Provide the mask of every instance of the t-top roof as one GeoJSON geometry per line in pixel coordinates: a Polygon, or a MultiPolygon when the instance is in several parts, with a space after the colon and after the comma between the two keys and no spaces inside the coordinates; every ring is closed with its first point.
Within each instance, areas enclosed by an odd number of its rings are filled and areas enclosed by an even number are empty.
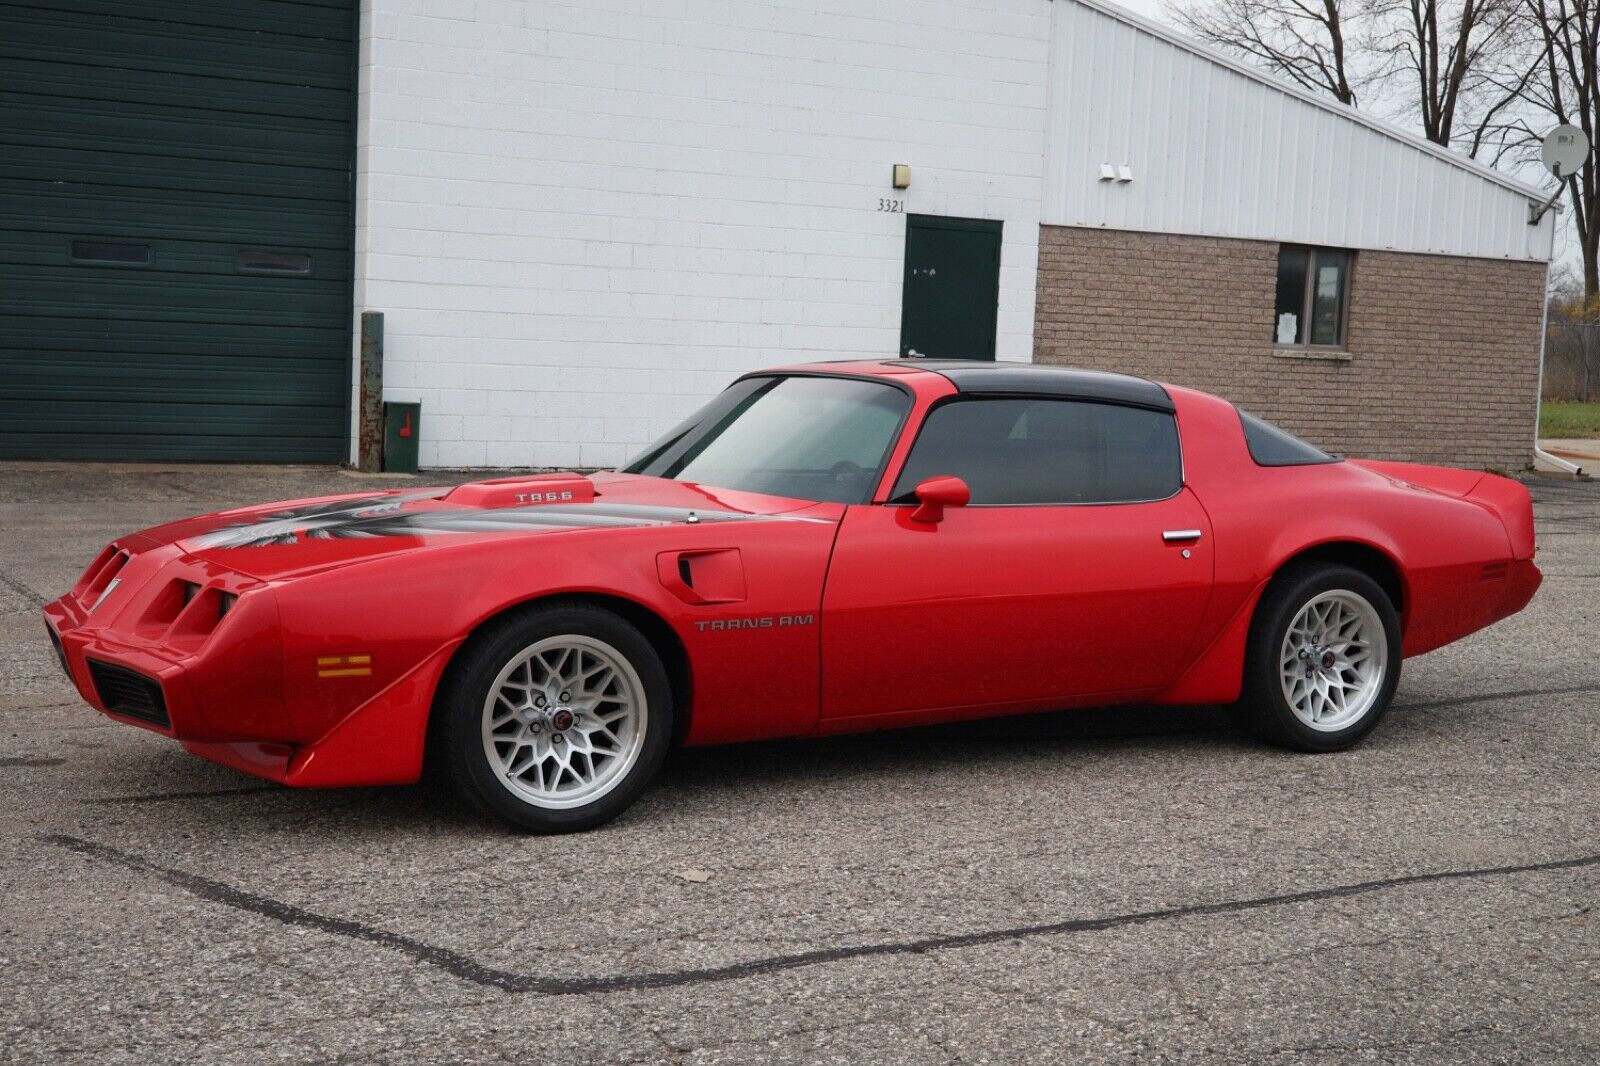
{"type": "Polygon", "coordinates": [[[944,376],[963,394],[998,395],[1017,394],[1042,395],[1133,404],[1170,412],[1176,408],[1163,386],[1147,379],[1116,373],[1067,367],[1003,361],[919,358],[884,361],[885,366],[921,369],[944,376]]]}

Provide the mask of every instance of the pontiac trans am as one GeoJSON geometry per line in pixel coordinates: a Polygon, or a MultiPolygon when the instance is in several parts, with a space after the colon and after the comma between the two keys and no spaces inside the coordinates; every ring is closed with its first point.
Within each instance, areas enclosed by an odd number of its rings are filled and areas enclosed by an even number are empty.
{"type": "Polygon", "coordinates": [[[199,756],[291,786],[411,783],[429,762],[477,806],[524,830],[561,831],[597,826],[634,802],[673,746],[803,737],[1113,703],[1228,704],[1243,729],[1281,747],[1324,753],[1357,743],[1390,706],[1404,658],[1440,647],[1522,609],[1539,586],[1530,495],[1518,482],[1482,472],[1332,457],[1212,395],[1127,376],[1022,364],[903,360],[807,365],[746,375],[618,472],[530,476],[276,503],[187,519],[116,539],[44,614],[63,669],[98,712],[171,737],[199,756]]]}

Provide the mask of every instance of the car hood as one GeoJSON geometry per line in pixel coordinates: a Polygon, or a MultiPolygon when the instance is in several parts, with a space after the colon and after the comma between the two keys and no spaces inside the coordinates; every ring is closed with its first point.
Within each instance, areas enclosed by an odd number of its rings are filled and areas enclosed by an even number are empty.
{"type": "Polygon", "coordinates": [[[157,527],[118,540],[121,547],[138,552],[172,544],[186,555],[266,581],[387,555],[461,543],[463,538],[526,536],[713,522],[836,517],[838,507],[641,476],[601,472],[595,475],[553,474],[494,479],[449,487],[413,488],[285,501],[199,516],[157,527]]]}

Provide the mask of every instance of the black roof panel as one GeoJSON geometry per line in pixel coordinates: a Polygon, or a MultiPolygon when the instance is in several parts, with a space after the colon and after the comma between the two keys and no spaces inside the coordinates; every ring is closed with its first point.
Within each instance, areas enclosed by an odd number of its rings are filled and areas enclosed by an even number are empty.
{"type": "Polygon", "coordinates": [[[902,359],[885,362],[897,366],[913,366],[945,376],[964,394],[992,395],[1007,394],[1043,395],[1132,404],[1172,412],[1175,406],[1166,391],[1158,384],[1143,378],[1101,371],[1017,362],[949,359],[902,359]]]}

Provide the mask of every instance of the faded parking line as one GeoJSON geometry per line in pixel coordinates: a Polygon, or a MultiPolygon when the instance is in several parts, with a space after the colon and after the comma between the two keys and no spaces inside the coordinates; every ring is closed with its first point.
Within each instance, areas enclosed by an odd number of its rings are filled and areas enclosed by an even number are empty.
{"type": "Polygon", "coordinates": [[[623,992],[731,981],[838,961],[887,956],[920,954],[1055,935],[1091,932],[1186,918],[1233,914],[1306,902],[1358,896],[1406,886],[1600,866],[1600,854],[1535,863],[1429,872],[1286,893],[967,933],[771,956],[726,966],[607,977],[564,979],[519,974],[480,964],[464,954],[355,921],[323,915],[191,873],[163,866],[111,846],[67,835],[47,835],[40,840],[89,858],[158,878],[201,898],[296,927],[308,928],[388,948],[471,983],[512,992],[558,996],[623,992]]]}

